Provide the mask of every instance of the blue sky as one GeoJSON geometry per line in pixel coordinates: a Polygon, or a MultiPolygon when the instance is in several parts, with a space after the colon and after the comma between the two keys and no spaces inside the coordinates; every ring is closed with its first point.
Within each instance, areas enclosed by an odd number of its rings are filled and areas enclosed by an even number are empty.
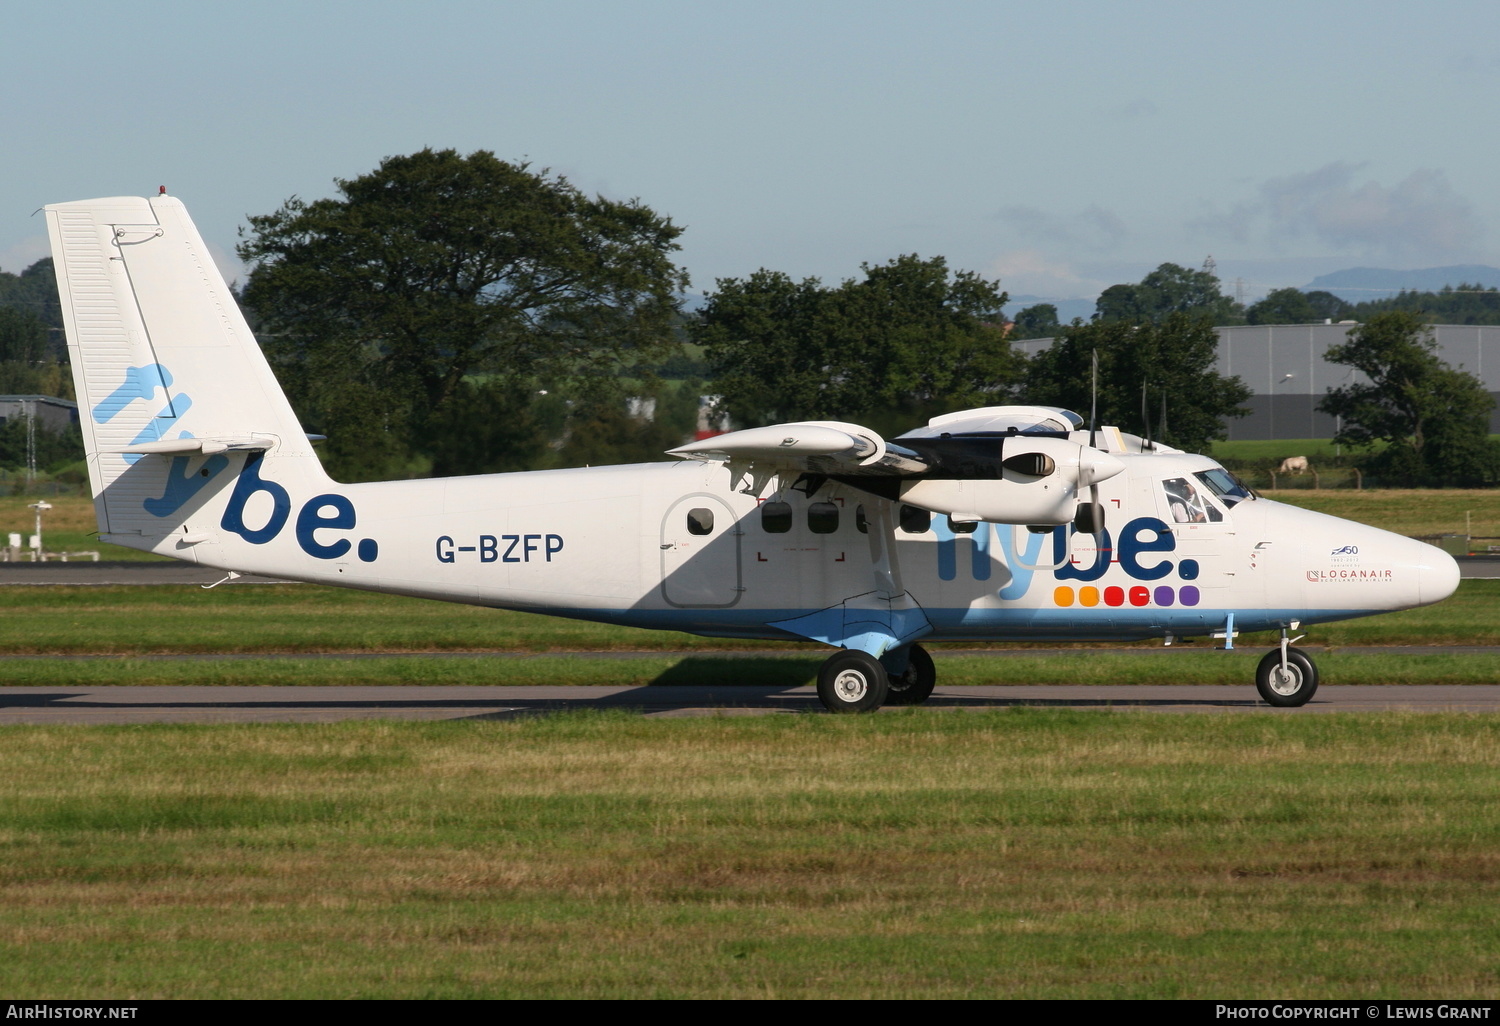
{"type": "Polygon", "coordinates": [[[0,188],[0,268],[16,272],[46,251],[41,204],[103,195],[150,194],[162,183],[184,200],[226,266],[245,215],[273,211],[287,196],[320,197],[389,156],[426,147],[483,150],[564,173],[586,191],[641,200],[686,227],[680,258],[699,292],[762,267],[838,281],[860,268],[911,251],[998,278],[1011,293],[1084,298],[1168,261],[1197,266],[1211,253],[1224,280],[1244,279],[1249,297],[1344,267],[1500,263],[1497,144],[1489,102],[1500,90],[1500,6],[1492,3],[1085,3],[680,2],[92,4],[60,2],[9,8],[0,26],[0,188]]]}

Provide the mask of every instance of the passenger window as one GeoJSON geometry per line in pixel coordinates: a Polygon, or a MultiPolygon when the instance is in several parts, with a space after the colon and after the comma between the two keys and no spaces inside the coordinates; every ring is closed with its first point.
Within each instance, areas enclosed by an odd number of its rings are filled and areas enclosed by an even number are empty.
{"type": "Polygon", "coordinates": [[[865,509],[862,504],[856,506],[855,515],[855,525],[859,533],[869,534],[869,527],[865,509]]]}
{"type": "Polygon", "coordinates": [[[763,530],[769,533],[787,533],[791,530],[793,516],[790,504],[779,501],[769,501],[761,504],[761,521],[763,530]]]}
{"type": "Polygon", "coordinates": [[[977,527],[977,522],[966,522],[956,521],[950,514],[947,518],[949,529],[955,534],[970,534],[974,533],[977,527]]]}
{"type": "Polygon", "coordinates": [[[687,527],[690,534],[702,536],[711,534],[714,526],[714,516],[712,510],[705,508],[693,508],[687,514],[687,527]]]}
{"type": "Polygon", "coordinates": [[[839,511],[837,506],[830,502],[815,502],[808,507],[807,514],[808,526],[811,532],[817,534],[830,534],[837,531],[839,522],[839,511]]]}
{"type": "Polygon", "coordinates": [[[925,510],[902,504],[900,511],[900,527],[903,532],[911,534],[920,534],[929,531],[931,520],[931,514],[925,510]]]}

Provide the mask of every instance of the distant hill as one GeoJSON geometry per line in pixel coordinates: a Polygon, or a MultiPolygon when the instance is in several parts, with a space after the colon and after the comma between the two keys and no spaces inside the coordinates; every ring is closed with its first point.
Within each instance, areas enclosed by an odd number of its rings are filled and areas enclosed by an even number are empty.
{"type": "Polygon", "coordinates": [[[1320,276],[1304,287],[1302,291],[1327,291],[1350,303],[1360,303],[1394,296],[1404,289],[1408,291],[1437,291],[1446,285],[1456,286],[1462,283],[1477,283],[1489,287],[1500,287],[1500,268],[1484,265],[1454,265],[1450,266],[1413,270],[1400,270],[1360,267],[1343,270],[1320,276]]]}

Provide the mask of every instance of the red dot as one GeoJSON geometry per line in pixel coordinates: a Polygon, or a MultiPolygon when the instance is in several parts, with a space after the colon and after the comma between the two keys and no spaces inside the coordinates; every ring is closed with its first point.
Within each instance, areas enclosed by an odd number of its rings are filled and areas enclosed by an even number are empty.
{"type": "Polygon", "coordinates": [[[1137,606],[1144,606],[1148,604],[1150,597],[1149,589],[1142,586],[1137,586],[1130,589],[1129,597],[1132,605],[1137,606]]]}
{"type": "Polygon", "coordinates": [[[1104,589],[1104,600],[1107,605],[1113,607],[1117,607],[1123,605],[1125,598],[1124,592],[1122,588],[1115,586],[1111,586],[1104,589]]]}

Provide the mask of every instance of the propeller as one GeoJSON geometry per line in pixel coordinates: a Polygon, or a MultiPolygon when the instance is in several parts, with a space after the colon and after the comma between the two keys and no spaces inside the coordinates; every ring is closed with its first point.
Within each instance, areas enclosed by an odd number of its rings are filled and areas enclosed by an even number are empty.
{"type": "MultiPolygon", "coordinates": [[[[1085,474],[1089,479],[1089,503],[1079,505],[1074,520],[1074,527],[1077,532],[1097,535],[1104,530],[1104,509],[1099,500],[1097,477],[1090,460],[1080,452],[1080,481],[1085,474]]],[[[1091,451],[1097,449],[1097,403],[1098,381],[1098,352],[1094,348],[1091,361],[1091,391],[1089,445],[1091,451]]]]}

